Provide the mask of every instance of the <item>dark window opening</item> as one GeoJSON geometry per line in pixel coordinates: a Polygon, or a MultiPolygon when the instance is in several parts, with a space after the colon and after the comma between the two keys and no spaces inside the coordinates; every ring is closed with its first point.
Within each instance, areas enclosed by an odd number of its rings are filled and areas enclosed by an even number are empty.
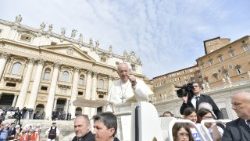
{"type": "Polygon", "coordinates": [[[47,91],[48,87],[47,86],[43,86],[42,85],[41,90],[46,91],[47,91]]]}
{"type": "Polygon", "coordinates": [[[51,45],[57,45],[57,43],[55,42],[51,42],[51,45]]]}
{"type": "Polygon", "coordinates": [[[83,95],[83,92],[82,91],[78,91],[78,95],[83,95]]]}
{"type": "Polygon", "coordinates": [[[97,114],[102,113],[102,107],[97,107],[97,114]]]}
{"type": "Polygon", "coordinates": [[[104,98],[104,95],[99,94],[101,95],[97,96],[100,98],[104,98]]]}
{"type": "Polygon", "coordinates": [[[6,86],[13,87],[17,86],[16,85],[16,83],[6,83],[6,86]]]}

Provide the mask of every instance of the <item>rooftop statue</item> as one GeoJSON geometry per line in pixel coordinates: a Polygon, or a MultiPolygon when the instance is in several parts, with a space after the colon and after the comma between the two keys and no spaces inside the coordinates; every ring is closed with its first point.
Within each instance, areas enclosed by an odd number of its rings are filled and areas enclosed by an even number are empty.
{"type": "Polygon", "coordinates": [[[73,29],[71,33],[71,38],[74,38],[76,36],[77,30],[73,29]]]}
{"type": "Polygon", "coordinates": [[[15,23],[20,24],[22,20],[22,18],[20,14],[19,15],[15,17],[15,23]]]}

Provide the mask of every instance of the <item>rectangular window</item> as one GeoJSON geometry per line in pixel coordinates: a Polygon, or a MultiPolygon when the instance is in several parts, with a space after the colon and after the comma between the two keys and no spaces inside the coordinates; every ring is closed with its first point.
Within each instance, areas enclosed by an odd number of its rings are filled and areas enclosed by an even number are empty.
{"type": "Polygon", "coordinates": [[[57,45],[57,43],[55,42],[51,42],[51,45],[57,45]]]}
{"type": "Polygon", "coordinates": [[[6,83],[6,86],[11,87],[16,87],[16,83],[6,83]]]}
{"type": "Polygon", "coordinates": [[[81,96],[83,95],[83,92],[82,91],[78,91],[78,95],[81,96]]]}
{"type": "Polygon", "coordinates": [[[43,91],[47,91],[48,87],[46,86],[41,86],[41,90],[43,91]]]}
{"type": "Polygon", "coordinates": [[[134,71],[136,71],[136,68],[135,64],[131,64],[131,69],[134,71]]]}

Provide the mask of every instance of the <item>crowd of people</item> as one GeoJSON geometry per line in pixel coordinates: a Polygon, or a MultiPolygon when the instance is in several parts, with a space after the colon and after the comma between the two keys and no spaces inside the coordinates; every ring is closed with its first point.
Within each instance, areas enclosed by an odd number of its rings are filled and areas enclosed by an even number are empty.
{"type": "MultiPolygon", "coordinates": [[[[74,126],[75,136],[72,141],[120,141],[116,136],[117,128],[117,118],[113,113],[115,112],[112,107],[122,103],[134,101],[148,101],[148,95],[152,94],[152,92],[148,86],[141,80],[132,75],[128,66],[125,62],[118,65],[117,73],[121,79],[114,81],[114,82],[109,91],[109,95],[108,100],[110,105],[107,106],[106,112],[99,113],[93,117],[94,124],[90,125],[90,118],[86,115],[78,115],[74,120],[74,126]],[[92,126],[94,128],[94,132],[90,131],[92,126]]],[[[250,137],[250,93],[246,92],[240,92],[232,96],[232,105],[239,118],[224,125],[218,124],[214,122],[209,122],[205,123],[206,131],[204,132],[209,133],[207,138],[211,138],[214,141],[249,141],[250,137]]],[[[223,119],[222,113],[212,98],[206,94],[202,94],[202,88],[200,84],[195,82],[196,83],[192,83],[192,93],[182,97],[183,103],[180,108],[180,112],[184,119],[187,119],[193,122],[197,127],[201,127],[200,123],[204,120],[211,119],[223,119]]],[[[3,111],[0,116],[6,118],[6,115],[19,116],[19,124],[15,123],[11,124],[1,123],[0,134],[0,141],[6,141],[3,139],[8,139],[24,141],[38,141],[41,130],[41,128],[37,126],[26,126],[22,128],[20,125],[20,119],[26,116],[31,116],[33,111],[26,109],[21,110],[18,109],[12,110],[3,111]],[[8,111],[13,113],[7,115],[8,111]]],[[[174,141],[201,141],[201,136],[193,125],[182,123],[176,123],[172,130],[174,141]]],[[[49,141],[55,141],[61,132],[57,127],[54,121],[51,127],[46,132],[49,141]]],[[[62,118],[63,119],[71,119],[71,115],[66,115],[62,116],[63,114],[52,113],[52,119],[55,120],[62,118]]],[[[175,116],[170,112],[164,112],[163,116],[175,116]]],[[[37,113],[33,114],[33,118],[37,113]]]]}
{"type": "Polygon", "coordinates": [[[15,123],[10,123],[3,121],[1,121],[0,126],[0,141],[39,141],[41,129],[40,125],[31,125],[31,124],[23,126],[15,123]]]}
{"type": "MultiPolygon", "coordinates": [[[[202,131],[201,134],[208,139],[208,138],[214,141],[249,141],[250,137],[250,92],[239,92],[234,94],[231,99],[232,105],[232,109],[237,113],[238,119],[232,121],[225,124],[215,122],[218,119],[222,119],[223,117],[221,112],[211,97],[207,96],[208,95],[201,94],[201,86],[197,83],[193,83],[193,95],[189,96],[182,97],[183,103],[180,109],[180,113],[183,115],[183,119],[187,119],[193,122],[200,131],[202,131]],[[210,122],[205,122],[204,124],[206,128],[203,130],[201,123],[202,120],[210,120],[210,122]]],[[[176,123],[173,128],[173,135],[174,141],[202,141],[201,135],[198,132],[194,126],[187,123],[176,123]]],[[[165,111],[162,116],[165,117],[174,116],[170,111],[165,111]]]]}

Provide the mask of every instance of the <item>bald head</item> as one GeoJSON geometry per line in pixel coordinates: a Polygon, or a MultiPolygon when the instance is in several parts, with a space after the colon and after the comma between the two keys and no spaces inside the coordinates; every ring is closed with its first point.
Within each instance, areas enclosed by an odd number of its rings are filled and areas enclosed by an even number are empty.
{"type": "Polygon", "coordinates": [[[250,93],[248,92],[239,92],[235,94],[232,97],[232,108],[234,109],[238,116],[239,117],[243,119],[250,119],[250,93]]]}
{"type": "Polygon", "coordinates": [[[250,101],[250,93],[248,92],[237,92],[239,93],[235,93],[232,97],[232,99],[236,98],[244,100],[250,101]]]}
{"type": "Polygon", "coordinates": [[[127,63],[120,63],[118,66],[118,70],[117,71],[119,76],[122,81],[123,82],[127,82],[127,81],[129,77],[130,71],[129,67],[127,63]]]}

